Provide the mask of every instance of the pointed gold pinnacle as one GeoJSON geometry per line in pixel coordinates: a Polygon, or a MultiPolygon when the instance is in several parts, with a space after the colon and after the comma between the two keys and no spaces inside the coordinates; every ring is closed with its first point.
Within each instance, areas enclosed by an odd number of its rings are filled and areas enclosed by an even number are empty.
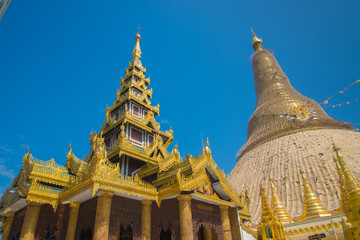
{"type": "Polygon", "coordinates": [[[280,221],[284,223],[288,223],[292,222],[292,220],[286,209],[278,196],[272,180],[270,176],[269,179],[271,188],[272,198],[271,204],[275,215],[277,216],[280,221]]]}
{"type": "Polygon", "coordinates": [[[253,48],[256,52],[259,51],[263,50],[263,44],[261,39],[256,36],[253,30],[253,28],[251,28],[252,33],[253,37],[252,48],[253,46],[253,48]]]}
{"type": "Polygon", "coordinates": [[[303,214],[300,218],[300,221],[303,221],[321,217],[331,216],[331,214],[327,211],[323,205],[317,197],[317,196],[312,189],[305,174],[304,170],[300,167],[300,173],[301,173],[304,186],[304,197],[303,214]]]}

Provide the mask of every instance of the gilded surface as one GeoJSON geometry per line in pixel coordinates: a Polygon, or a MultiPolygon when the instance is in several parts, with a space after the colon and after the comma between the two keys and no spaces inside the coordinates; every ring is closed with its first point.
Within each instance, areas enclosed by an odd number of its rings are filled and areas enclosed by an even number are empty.
{"type": "Polygon", "coordinates": [[[303,221],[327,216],[331,216],[331,214],[327,211],[314,192],[311,187],[307,178],[304,173],[303,169],[300,168],[300,172],[302,177],[303,185],[304,183],[304,197],[303,214],[300,218],[300,221],[303,221]]]}
{"type": "Polygon", "coordinates": [[[273,210],[269,205],[265,194],[265,189],[261,186],[260,192],[261,196],[261,207],[262,205],[261,221],[258,226],[258,230],[260,235],[261,235],[261,239],[269,239],[284,240],[286,239],[282,222],[274,215],[273,210]]]}
{"type": "MultiPolygon", "coordinates": [[[[147,88],[150,83],[150,78],[145,78],[146,69],[141,65],[140,37],[137,33],[135,40],[135,47],[133,51],[133,58],[125,72],[125,78],[121,78],[121,87],[116,93],[116,100],[112,107],[106,107],[105,114],[105,120],[100,132],[91,131],[89,143],[91,147],[89,153],[82,160],[76,157],[71,146],[66,156],[66,166],[60,166],[52,159],[48,161],[42,161],[34,158],[28,150],[23,159],[23,165],[19,174],[15,179],[15,185],[11,185],[3,196],[1,203],[7,198],[11,189],[17,190],[20,196],[34,203],[52,205],[55,212],[59,203],[70,203],[70,221],[75,222],[79,208],[79,203],[71,199],[85,192],[90,192],[94,198],[98,193],[102,193],[98,199],[98,208],[102,211],[96,213],[95,238],[100,239],[105,236],[108,216],[107,214],[113,193],[144,199],[143,210],[148,217],[143,219],[144,223],[150,221],[150,208],[151,201],[156,201],[159,207],[163,199],[179,196],[179,201],[183,203],[182,191],[190,192],[197,197],[213,204],[239,208],[241,217],[250,221],[249,202],[244,196],[240,197],[227,182],[225,173],[214,162],[208,142],[200,155],[195,157],[187,155],[183,160],[176,144],[170,153],[167,149],[173,141],[173,130],[161,131],[159,123],[155,120],[155,116],[159,114],[159,106],[151,106],[150,100],[153,90],[147,88]],[[152,143],[144,143],[140,146],[131,141],[125,127],[128,123],[154,135],[152,143]],[[121,159],[124,155],[141,161],[145,164],[135,173],[130,176],[122,172],[119,160],[115,163],[109,160],[117,157],[121,159]],[[135,117],[130,111],[129,104],[130,99],[147,110],[147,114],[135,117]],[[105,136],[117,132],[116,138],[108,147],[105,143],[105,136]],[[217,182],[221,189],[222,197],[213,189],[213,182],[217,182]],[[149,176],[155,176],[155,180],[151,182],[143,180],[149,176]]],[[[74,234],[74,227],[70,226],[67,236],[70,240],[74,234]]],[[[148,230],[144,229],[143,239],[149,239],[148,230]]],[[[15,202],[16,199],[4,205],[3,210],[15,202]]],[[[184,201],[183,208],[188,209],[188,203],[184,201]]],[[[187,217],[189,213],[184,213],[187,217]]]]}
{"type": "Polygon", "coordinates": [[[292,220],[286,209],[280,199],[277,193],[272,180],[273,179],[269,178],[271,189],[272,202],[271,205],[273,209],[274,213],[277,217],[282,223],[288,223],[292,222],[292,220]]]}
{"type": "Polygon", "coordinates": [[[319,104],[312,100],[302,95],[292,87],[288,78],[282,70],[274,56],[268,51],[262,49],[262,41],[254,35],[253,47],[256,51],[252,60],[255,83],[255,89],[257,97],[256,106],[254,112],[249,120],[247,141],[240,154],[241,155],[260,144],[275,138],[300,129],[309,128],[340,128],[349,129],[349,127],[329,117],[319,104]]]}
{"type": "Polygon", "coordinates": [[[346,240],[353,240],[360,239],[360,185],[357,181],[352,175],[339,151],[339,148],[333,143],[334,158],[336,163],[337,163],[339,176],[341,187],[339,188],[343,190],[341,194],[344,212],[346,216],[347,220],[342,221],[343,228],[346,240]]]}

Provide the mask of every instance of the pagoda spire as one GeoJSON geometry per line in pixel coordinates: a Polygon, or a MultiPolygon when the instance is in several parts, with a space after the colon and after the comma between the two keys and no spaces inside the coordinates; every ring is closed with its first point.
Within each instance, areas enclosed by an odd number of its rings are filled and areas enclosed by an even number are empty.
{"type": "Polygon", "coordinates": [[[314,192],[311,187],[305,174],[304,170],[300,167],[300,174],[301,174],[304,186],[304,199],[303,214],[300,218],[300,221],[303,221],[321,217],[330,216],[332,215],[327,211],[314,192]]]}
{"type": "Polygon", "coordinates": [[[262,211],[261,218],[269,218],[274,217],[273,211],[272,210],[268,203],[267,199],[263,185],[260,186],[261,201],[262,207],[262,211]]]}
{"type": "Polygon", "coordinates": [[[338,175],[339,179],[340,186],[341,202],[340,207],[338,211],[340,212],[344,212],[344,210],[348,208],[347,201],[346,184],[344,174],[338,161],[333,152],[333,159],[336,165],[338,175]]]}
{"type": "Polygon", "coordinates": [[[258,228],[262,239],[273,239],[284,240],[286,239],[282,222],[275,216],[273,211],[269,205],[267,199],[263,185],[260,186],[261,202],[262,206],[261,221],[258,228]]]}
{"type": "Polygon", "coordinates": [[[281,222],[286,223],[291,223],[292,221],[292,220],[286,209],[280,199],[277,193],[273,183],[273,181],[270,176],[269,179],[271,188],[272,198],[272,204],[271,204],[275,215],[276,215],[281,222]]]}
{"type": "Polygon", "coordinates": [[[273,139],[301,130],[310,130],[316,128],[332,128],[349,129],[349,127],[329,117],[319,104],[313,100],[304,96],[293,88],[288,78],[271,52],[263,48],[263,41],[252,31],[253,40],[252,47],[256,50],[252,57],[252,61],[255,84],[255,89],[257,98],[255,109],[248,123],[247,142],[241,149],[237,156],[239,158],[247,152],[259,145],[267,142],[273,139]]]}
{"type": "Polygon", "coordinates": [[[257,52],[263,50],[263,44],[262,39],[258,38],[254,32],[252,27],[251,29],[253,37],[253,40],[252,45],[253,49],[257,52]]]}
{"type": "Polygon", "coordinates": [[[335,144],[333,141],[333,150],[336,154],[336,160],[341,169],[345,182],[345,192],[346,190],[348,196],[347,200],[349,204],[354,205],[354,204],[360,206],[360,186],[347,167],[347,166],[344,160],[339,151],[339,149],[335,144]]]}
{"type": "Polygon", "coordinates": [[[336,158],[334,155],[334,158],[337,164],[339,177],[340,181],[340,189],[342,190],[341,195],[341,202],[343,206],[343,210],[346,216],[347,220],[346,222],[351,224],[344,224],[343,229],[345,233],[346,239],[350,239],[353,240],[358,239],[360,230],[360,217],[359,213],[360,205],[360,186],[356,179],[352,175],[339,151],[339,149],[333,141],[333,150],[336,154],[336,158]],[[342,183],[345,182],[345,184],[342,183]]]}
{"type": "Polygon", "coordinates": [[[132,55],[133,60],[139,60],[141,56],[140,44],[141,36],[139,33],[139,29],[135,37],[135,45],[134,49],[132,53],[133,53],[133,57],[132,55]]]}

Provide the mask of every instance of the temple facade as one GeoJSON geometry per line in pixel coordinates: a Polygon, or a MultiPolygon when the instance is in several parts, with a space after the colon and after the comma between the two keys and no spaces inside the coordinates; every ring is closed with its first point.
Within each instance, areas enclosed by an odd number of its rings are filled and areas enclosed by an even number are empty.
{"type": "Polygon", "coordinates": [[[152,89],[148,89],[151,80],[145,77],[146,70],[140,60],[141,53],[140,46],[141,35],[137,33],[135,39],[135,45],[131,62],[125,71],[125,77],[120,80],[121,87],[116,91],[116,99],[111,107],[106,107],[105,121],[99,132],[91,132],[90,137],[91,151],[82,159],[76,158],[70,145],[65,166],[57,164],[54,160],[44,161],[36,159],[28,149],[23,159],[23,165],[19,173],[2,197],[0,204],[2,239],[19,239],[24,240],[49,239],[83,240],[87,239],[102,240],[107,239],[120,240],[139,239],[143,240],[158,239],[179,239],[183,240],[202,239],[240,239],[240,227],[250,221],[249,204],[247,193],[238,195],[227,181],[224,171],[219,168],[213,159],[208,140],[201,154],[197,156],[186,155],[182,160],[177,145],[168,153],[167,149],[174,139],[172,130],[164,131],[160,130],[160,124],[154,119],[159,113],[159,105],[155,106],[151,105],[152,89]]]}

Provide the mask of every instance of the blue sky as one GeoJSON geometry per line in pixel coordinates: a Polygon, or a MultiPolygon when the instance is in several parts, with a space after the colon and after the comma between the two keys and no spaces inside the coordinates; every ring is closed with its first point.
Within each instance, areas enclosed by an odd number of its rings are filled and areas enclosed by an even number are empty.
{"type": "MultiPolygon", "coordinates": [[[[250,58],[252,54],[250,26],[263,39],[265,48],[271,49],[294,87],[301,93],[320,102],[360,78],[360,48],[358,42],[360,38],[359,1],[170,1],[40,1],[12,1],[0,24],[0,104],[1,110],[0,131],[0,191],[3,192],[22,165],[22,159],[28,145],[34,157],[43,160],[54,158],[57,163],[64,164],[70,141],[76,155],[81,158],[89,151],[89,135],[92,129],[98,130],[104,121],[106,104],[111,105],[115,98],[120,79],[131,58],[137,26],[141,25],[141,36],[142,62],[151,78],[151,86],[154,91],[152,101],[154,105],[160,102],[160,117],[156,118],[162,124],[162,130],[168,130],[171,125],[182,156],[188,153],[196,156],[202,150],[201,133],[209,139],[214,159],[228,174],[235,164],[235,153],[246,141],[248,121],[254,109],[256,99],[250,58]]],[[[359,102],[339,107],[325,109],[332,118],[353,123],[358,128],[360,123],[359,102]]],[[[347,91],[333,98],[330,102],[334,104],[359,97],[360,84],[356,84],[347,91]]]]}

